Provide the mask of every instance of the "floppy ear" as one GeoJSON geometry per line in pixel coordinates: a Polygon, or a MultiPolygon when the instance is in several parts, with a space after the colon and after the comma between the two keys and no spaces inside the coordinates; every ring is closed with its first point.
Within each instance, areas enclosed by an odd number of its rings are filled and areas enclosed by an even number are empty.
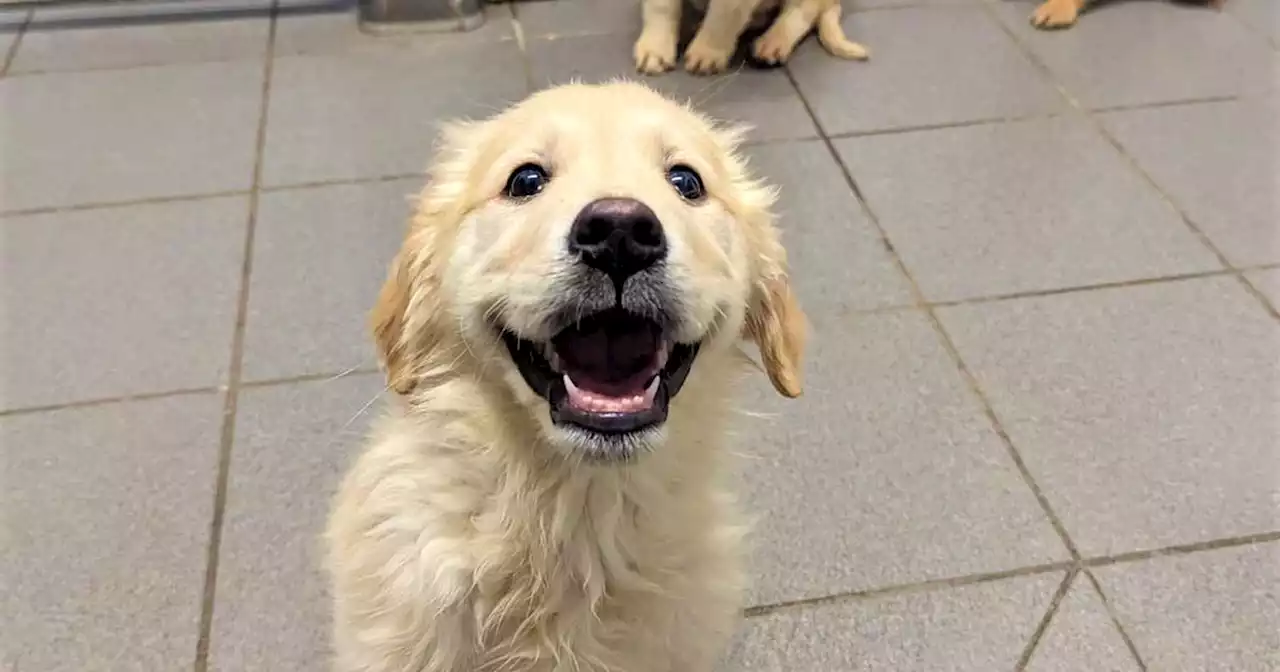
{"type": "Polygon", "coordinates": [[[413,387],[413,368],[406,338],[406,323],[410,300],[410,286],[407,267],[404,261],[405,254],[402,250],[394,259],[370,315],[370,323],[379,360],[386,372],[388,387],[399,394],[407,394],[413,387]]]}
{"type": "Polygon", "coordinates": [[[400,394],[409,394],[422,376],[429,373],[434,361],[444,356],[449,332],[441,326],[446,312],[441,290],[439,253],[450,243],[449,222],[456,221],[466,198],[467,172],[472,161],[470,153],[475,145],[474,124],[455,123],[444,126],[441,133],[441,147],[431,169],[428,185],[418,200],[417,210],[401,248],[394,259],[370,315],[370,323],[379,360],[386,371],[388,387],[400,394]]]}
{"type": "Polygon", "coordinates": [[[784,272],[760,282],[747,315],[746,334],[758,347],[766,371],[775,389],[782,395],[789,398],[796,398],[802,394],[803,356],[807,338],[808,324],[784,272]]]}

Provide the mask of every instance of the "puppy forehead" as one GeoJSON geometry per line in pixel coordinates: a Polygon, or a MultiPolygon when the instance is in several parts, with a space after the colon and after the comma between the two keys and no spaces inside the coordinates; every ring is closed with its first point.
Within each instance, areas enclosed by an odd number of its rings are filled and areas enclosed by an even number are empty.
{"type": "Polygon", "coordinates": [[[502,142],[509,149],[521,147],[554,157],[569,157],[609,153],[634,155],[660,160],[666,155],[681,151],[703,155],[714,154],[717,148],[713,130],[707,122],[686,107],[668,99],[640,84],[617,83],[604,85],[571,85],[543,91],[533,96],[512,110],[507,124],[502,124],[505,138],[502,142]]]}

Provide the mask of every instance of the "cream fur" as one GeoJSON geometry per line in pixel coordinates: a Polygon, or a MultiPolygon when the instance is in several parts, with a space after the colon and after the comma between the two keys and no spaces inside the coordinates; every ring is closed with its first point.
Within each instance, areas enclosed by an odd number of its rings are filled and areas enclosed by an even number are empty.
{"type": "Polygon", "coordinates": [[[725,485],[722,446],[734,378],[744,371],[738,336],[756,341],[773,384],[786,396],[798,396],[805,324],[786,281],[785,258],[769,213],[773,193],[749,177],[734,148],[738,137],[637,84],[573,85],[545,91],[491,120],[450,130],[420,206],[374,311],[375,334],[391,387],[398,394],[339,490],[327,533],[335,606],[336,669],[345,672],[709,672],[737,621],[744,579],[739,556],[741,532],[733,499],[725,485]],[[563,263],[564,222],[585,203],[605,194],[634,196],[656,210],[670,239],[669,274],[683,296],[685,316],[704,344],[685,387],[673,401],[664,431],[627,464],[585,461],[568,438],[550,423],[546,404],[525,385],[486,324],[495,316],[532,334],[563,263]],[[496,197],[507,172],[532,156],[555,166],[555,178],[545,195],[515,206],[496,197]],[[663,180],[663,164],[675,158],[699,168],[713,199],[696,207],[681,201],[663,180]]]}

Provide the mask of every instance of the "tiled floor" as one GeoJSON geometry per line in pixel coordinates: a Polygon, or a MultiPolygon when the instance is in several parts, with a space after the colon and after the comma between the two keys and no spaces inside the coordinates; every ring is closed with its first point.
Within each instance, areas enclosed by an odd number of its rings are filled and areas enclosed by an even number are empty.
{"type": "MultiPolygon", "coordinates": [[[[755,123],[752,163],[783,188],[782,219],[801,295],[817,329],[804,401],[781,403],[760,383],[745,393],[743,489],[756,516],[749,615],[722,669],[808,672],[968,670],[1249,672],[1280,668],[1280,224],[1280,2],[1231,0],[1223,13],[1153,0],[1107,4],[1068,32],[1036,33],[1024,21],[1033,4],[1020,0],[846,0],[846,29],[874,52],[870,63],[837,62],[807,42],[787,69],[700,80],[677,73],[652,81],[720,116],[755,123]]],[[[266,672],[325,669],[328,609],[316,538],[335,482],[356,447],[382,387],[362,325],[443,118],[483,113],[549,82],[626,75],[637,21],[632,0],[570,0],[490,6],[485,27],[463,35],[371,38],[357,32],[351,11],[284,11],[243,0],[222,20],[102,22],[76,9],[0,18],[0,336],[0,668],[6,672],[204,670],[266,672]]]]}

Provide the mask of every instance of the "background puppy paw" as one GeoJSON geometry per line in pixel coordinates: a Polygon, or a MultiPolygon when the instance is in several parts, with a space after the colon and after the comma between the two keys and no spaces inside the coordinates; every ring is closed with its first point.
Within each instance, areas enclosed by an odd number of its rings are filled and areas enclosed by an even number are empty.
{"type": "Polygon", "coordinates": [[[721,72],[726,69],[733,54],[733,48],[725,49],[716,48],[703,41],[695,39],[685,52],[684,61],[685,70],[693,74],[709,75],[721,72]]]}
{"type": "Polygon", "coordinates": [[[665,38],[651,34],[642,34],[635,44],[634,49],[635,68],[639,72],[652,75],[664,73],[675,68],[677,47],[674,39],[665,38]]]}
{"type": "Polygon", "coordinates": [[[1078,18],[1079,8],[1076,0],[1047,0],[1034,11],[1030,20],[1033,26],[1044,29],[1066,28],[1074,24],[1078,18]]]}
{"type": "Polygon", "coordinates": [[[795,42],[786,32],[770,30],[755,41],[753,45],[753,53],[756,58],[764,63],[773,64],[784,63],[793,53],[795,42]]]}

